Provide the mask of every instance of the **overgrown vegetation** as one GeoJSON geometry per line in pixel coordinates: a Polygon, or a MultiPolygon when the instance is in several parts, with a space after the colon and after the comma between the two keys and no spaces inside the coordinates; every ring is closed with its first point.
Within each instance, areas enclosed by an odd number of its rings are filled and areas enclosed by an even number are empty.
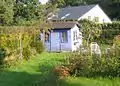
{"type": "Polygon", "coordinates": [[[114,37],[120,34],[120,23],[118,22],[109,23],[107,24],[108,23],[102,24],[95,23],[87,20],[83,20],[79,21],[80,26],[81,24],[82,34],[84,38],[83,37],[84,45],[87,44],[87,46],[90,42],[95,41],[101,44],[105,44],[112,45],[113,43],[113,41],[114,37]]]}
{"type": "Polygon", "coordinates": [[[42,43],[39,38],[40,38],[40,35],[37,34],[40,34],[40,30],[34,27],[21,27],[17,26],[15,27],[1,27],[0,30],[1,34],[0,35],[0,47],[1,53],[0,51],[1,55],[0,53],[1,62],[3,62],[1,63],[8,62],[15,60],[20,60],[22,63],[23,58],[24,59],[28,60],[31,56],[38,54],[39,54],[44,51],[44,48],[42,43]]]}
{"type": "MultiPolygon", "coordinates": [[[[77,76],[92,77],[101,77],[99,76],[107,77],[119,77],[120,75],[120,67],[119,69],[120,65],[120,60],[118,59],[120,59],[119,55],[117,56],[112,56],[102,55],[102,57],[101,58],[88,55],[81,55],[81,53],[76,53],[72,55],[69,59],[69,64],[67,66],[70,70],[69,74],[70,73],[72,75],[77,76]]],[[[119,51],[120,53],[120,50],[119,51]]]]}
{"type": "Polygon", "coordinates": [[[83,20],[79,22],[81,24],[83,36],[84,37],[83,40],[87,42],[84,42],[83,47],[85,49],[81,50],[78,50],[78,52],[74,52],[70,57],[69,55],[69,60],[68,58],[62,68],[62,72],[60,72],[61,71],[61,67],[59,67],[58,72],[61,76],[63,76],[66,74],[68,75],[70,74],[74,76],[79,76],[92,77],[96,77],[100,76],[105,77],[120,77],[120,35],[117,34],[120,34],[120,25],[117,21],[117,23],[107,24],[95,24],[92,22],[84,20],[83,20]],[[90,49],[89,44],[94,41],[99,43],[100,45],[101,43],[101,47],[105,44],[109,45],[110,46],[102,49],[101,50],[100,56],[95,54],[92,55],[90,49]],[[66,67],[68,68],[66,71],[66,67]],[[62,75],[60,74],[62,73],[62,75]],[[109,42],[110,41],[112,42],[109,42]],[[69,71],[69,74],[68,73],[69,71]]]}
{"type": "Polygon", "coordinates": [[[91,77],[107,77],[111,78],[116,77],[120,77],[120,37],[119,35],[115,37],[114,36],[113,42],[113,46],[110,46],[103,49],[101,49],[101,54],[100,56],[95,54],[91,54],[91,52],[88,47],[87,50],[85,52],[80,50],[79,52],[73,53],[70,57],[69,55],[69,59],[66,59],[66,61],[64,65],[66,67],[69,69],[68,73],[74,76],[78,76],[91,77]]]}
{"type": "Polygon", "coordinates": [[[82,36],[85,38],[83,38],[84,44],[83,42],[84,46],[86,44],[87,47],[91,41],[95,41],[95,38],[99,38],[102,32],[102,25],[100,24],[95,23],[91,21],[86,20],[82,20],[80,21],[79,22],[79,23],[81,27],[82,32],[82,36]]]}
{"type": "Polygon", "coordinates": [[[64,80],[60,81],[58,81],[58,79],[55,74],[53,70],[54,68],[55,67],[62,64],[64,60],[65,57],[69,55],[70,54],[62,53],[45,53],[45,52],[40,55],[38,55],[32,58],[28,61],[24,61],[24,63],[22,64],[18,64],[9,68],[5,69],[3,70],[5,71],[0,72],[0,86],[32,86],[64,86],[109,86],[119,86],[120,84],[120,79],[118,78],[111,79],[107,78],[97,77],[99,78],[93,78],[77,77],[72,77],[64,78],[64,80]]]}
{"type": "Polygon", "coordinates": [[[102,33],[99,39],[97,39],[97,41],[103,44],[107,44],[112,45],[113,44],[113,40],[115,36],[120,34],[120,23],[118,22],[114,22],[111,24],[103,24],[102,27],[102,33]]]}

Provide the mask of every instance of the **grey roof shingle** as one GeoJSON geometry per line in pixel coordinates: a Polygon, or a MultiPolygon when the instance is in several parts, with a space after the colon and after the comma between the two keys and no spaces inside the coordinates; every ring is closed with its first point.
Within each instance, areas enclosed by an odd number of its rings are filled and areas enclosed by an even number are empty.
{"type": "Polygon", "coordinates": [[[59,22],[53,22],[52,24],[52,28],[55,29],[69,29],[67,28],[71,29],[75,24],[78,25],[78,23],[76,22],[71,21],[67,22],[61,22],[63,21],[59,22]]]}
{"type": "Polygon", "coordinates": [[[79,6],[67,7],[60,9],[60,10],[57,15],[57,18],[53,18],[54,21],[54,19],[57,20],[55,19],[60,20],[62,19],[67,20],[78,20],[78,18],[80,18],[82,16],[94,7],[97,5],[85,5],[83,6],[79,6]]]}

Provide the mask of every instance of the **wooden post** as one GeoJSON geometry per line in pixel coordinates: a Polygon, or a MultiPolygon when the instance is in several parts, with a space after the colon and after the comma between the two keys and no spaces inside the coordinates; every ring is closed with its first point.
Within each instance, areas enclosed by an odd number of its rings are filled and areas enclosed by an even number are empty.
{"type": "Polygon", "coordinates": [[[23,58],[22,51],[23,53],[22,42],[22,35],[20,31],[19,37],[20,41],[19,40],[20,48],[20,55],[19,59],[21,62],[22,64],[22,58],[23,60],[22,56],[23,58]]]}

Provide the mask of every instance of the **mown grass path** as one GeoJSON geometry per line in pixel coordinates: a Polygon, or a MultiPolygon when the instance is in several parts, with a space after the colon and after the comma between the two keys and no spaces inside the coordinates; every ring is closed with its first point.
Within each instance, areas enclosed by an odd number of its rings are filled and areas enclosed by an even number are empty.
{"type": "Polygon", "coordinates": [[[35,57],[31,58],[31,60],[27,61],[25,61],[21,64],[19,64],[10,68],[5,69],[5,70],[0,73],[0,86],[120,86],[120,78],[116,78],[112,80],[103,78],[96,78],[98,79],[90,78],[81,78],[83,77],[78,78],[70,77],[67,79],[58,83],[57,82],[56,77],[53,72],[52,70],[56,65],[60,64],[65,60],[63,59],[69,55],[70,54],[56,53],[42,53],[42,54],[35,57]]]}

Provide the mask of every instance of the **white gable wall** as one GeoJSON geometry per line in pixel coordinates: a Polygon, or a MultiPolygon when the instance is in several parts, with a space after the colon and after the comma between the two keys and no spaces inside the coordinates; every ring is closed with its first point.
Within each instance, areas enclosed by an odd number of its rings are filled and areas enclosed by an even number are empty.
{"type": "Polygon", "coordinates": [[[81,44],[82,46],[82,34],[76,24],[71,30],[71,41],[72,51],[76,51],[80,46],[81,44]],[[77,31],[77,37],[79,37],[79,39],[75,40],[72,38],[74,37],[73,32],[76,31],[77,31]],[[81,37],[80,35],[81,33],[81,37]]]}
{"type": "Polygon", "coordinates": [[[99,17],[99,23],[112,23],[112,21],[110,19],[105,13],[99,6],[100,5],[97,5],[94,7],[89,11],[77,20],[86,19],[88,19],[88,16],[91,16],[91,21],[93,21],[95,17],[99,17]]]}

